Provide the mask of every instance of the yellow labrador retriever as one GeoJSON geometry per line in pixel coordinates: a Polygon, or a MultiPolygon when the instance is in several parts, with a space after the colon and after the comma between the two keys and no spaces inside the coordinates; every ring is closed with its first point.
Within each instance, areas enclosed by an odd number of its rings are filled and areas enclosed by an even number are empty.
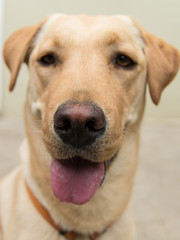
{"type": "Polygon", "coordinates": [[[152,100],[157,105],[159,101],[162,91],[174,78],[179,68],[180,56],[177,50],[169,44],[145,31],[128,16],[71,16],[56,14],[34,26],[25,27],[13,33],[4,45],[4,59],[11,73],[10,92],[14,88],[19,70],[23,61],[28,65],[30,78],[24,112],[27,139],[23,143],[21,149],[21,165],[1,181],[0,214],[1,229],[0,234],[0,239],[7,240],[51,240],[80,239],[87,240],[91,239],[108,240],[135,240],[135,232],[131,210],[131,197],[137,164],[140,128],[145,104],[145,90],[148,83],[152,100]]]}

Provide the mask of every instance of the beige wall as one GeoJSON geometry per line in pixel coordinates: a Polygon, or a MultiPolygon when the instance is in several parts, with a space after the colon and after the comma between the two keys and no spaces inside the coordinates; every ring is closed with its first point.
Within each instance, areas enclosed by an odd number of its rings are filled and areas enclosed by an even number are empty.
{"type": "MultiPolygon", "coordinates": [[[[33,24],[39,21],[43,18],[52,13],[59,12],[74,14],[84,13],[91,14],[125,14],[133,16],[144,28],[164,39],[175,46],[180,49],[180,15],[179,11],[180,7],[180,0],[174,0],[128,0],[124,1],[118,0],[63,0],[65,1],[57,0],[38,0],[34,1],[16,0],[5,0],[4,27],[4,34],[3,38],[5,39],[15,30],[25,25],[33,24]]],[[[180,73],[175,80],[164,92],[160,105],[156,107],[152,104],[150,98],[147,96],[146,120],[175,122],[175,121],[180,123],[180,73]]],[[[8,84],[9,74],[4,65],[3,67],[3,107],[2,111],[3,115],[14,115],[19,116],[22,112],[22,103],[25,95],[28,76],[25,66],[23,67],[18,79],[18,82],[14,92],[10,94],[7,90],[8,84]]]]}

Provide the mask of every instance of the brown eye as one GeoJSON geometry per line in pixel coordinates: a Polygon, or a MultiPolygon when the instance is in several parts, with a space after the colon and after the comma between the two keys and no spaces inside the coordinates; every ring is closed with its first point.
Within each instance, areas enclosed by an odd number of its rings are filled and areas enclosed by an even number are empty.
{"type": "Polygon", "coordinates": [[[43,65],[46,66],[48,66],[56,64],[56,57],[52,54],[48,54],[44,56],[38,61],[43,65]]]}
{"type": "Polygon", "coordinates": [[[135,62],[130,58],[125,55],[121,54],[118,54],[115,59],[115,65],[118,67],[128,68],[134,66],[135,64],[135,62]]]}

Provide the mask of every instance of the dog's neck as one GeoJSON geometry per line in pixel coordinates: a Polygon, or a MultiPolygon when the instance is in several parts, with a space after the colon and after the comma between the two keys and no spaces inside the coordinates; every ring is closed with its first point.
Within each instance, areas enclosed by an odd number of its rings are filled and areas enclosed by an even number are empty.
{"type": "MultiPolygon", "coordinates": [[[[60,235],[64,236],[66,239],[71,240],[75,240],[77,236],[78,238],[79,233],[74,231],[67,231],[61,228],[62,227],[56,224],[47,210],[40,202],[35,196],[29,187],[26,181],[24,181],[27,192],[31,201],[34,206],[34,207],[37,211],[49,224],[52,227],[57,231],[58,231],[60,235]]],[[[93,232],[95,233],[89,235],[88,233],[87,237],[90,239],[88,240],[95,240],[105,233],[107,230],[108,229],[104,229],[104,231],[100,233],[96,232],[93,232]]]]}
{"type": "Polygon", "coordinates": [[[128,136],[122,147],[120,152],[110,168],[107,175],[103,186],[98,189],[94,197],[87,203],[83,205],[65,204],[56,199],[52,191],[50,183],[50,157],[45,148],[41,138],[40,134],[32,131],[29,131],[28,126],[33,126],[36,132],[36,125],[31,118],[28,118],[28,122],[26,119],[27,140],[22,147],[21,156],[24,176],[28,184],[32,190],[41,201],[51,215],[55,222],[59,224],[62,228],[70,230],[75,230],[83,234],[97,232],[95,231],[101,232],[108,226],[112,225],[119,217],[127,207],[127,205],[130,199],[133,186],[134,178],[137,162],[137,147],[139,135],[138,132],[128,136]],[[41,174],[41,172],[46,172],[48,175],[41,174]],[[43,171],[39,171],[41,167],[45,169],[43,171]],[[127,186],[128,183],[129,188],[127,192],[127,186]]]}

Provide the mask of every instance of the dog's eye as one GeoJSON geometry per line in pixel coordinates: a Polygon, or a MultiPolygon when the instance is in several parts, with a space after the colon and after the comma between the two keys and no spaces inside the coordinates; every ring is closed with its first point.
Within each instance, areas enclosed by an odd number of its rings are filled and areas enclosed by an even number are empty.
{"type": "Polygon", "coordinates": [[[132,59],[127,56],[123,54],[118,54],[115,59],[115,65],[118,67],[128,68],[134,66],[136,64],[132,59]]]}
{"type": "Polygon", "coordinates": [[[42,65],[46,66],[53,65],[56,63],[56,57],[52,54],[48,54],[42,57],[41,58],[39,61],[42,65]]]}

